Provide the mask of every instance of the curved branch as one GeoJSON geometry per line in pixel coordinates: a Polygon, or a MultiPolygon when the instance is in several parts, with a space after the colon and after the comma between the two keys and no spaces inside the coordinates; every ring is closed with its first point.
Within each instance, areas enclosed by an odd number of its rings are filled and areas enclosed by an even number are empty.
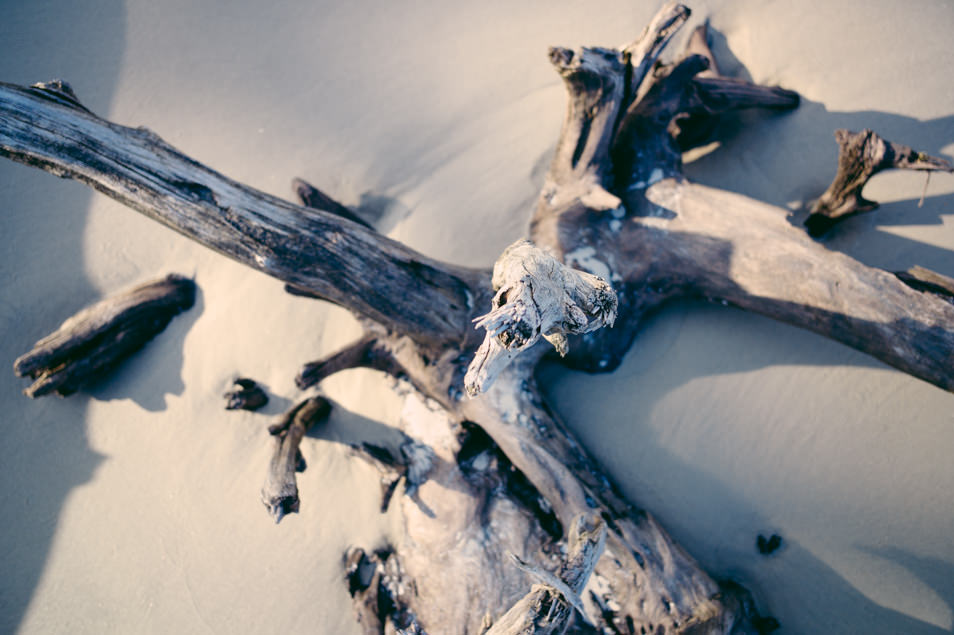
{"type": "Polygon", "coordinates": [[[72,92],[52,84],[28,89],[0,83],[0,155],[79,181],[159,221],[206,246],[301,289],[305,289],[425,344],[458,343],[469,334],[471,290],[487,284],[486,273],[438,262],[338,215],[340,209],[329,212],[302,208],[236,182],[187,157],[145,128],[133,129],[105,121],[79,106],[72,92]]]}
{"type": "Polygon", "coordinates": [[[910,146],[890,142],[868,128],[856,133],[845,129],[835,130],[835,137],[839,147],[838,169],[833,181],[813,206],[811,213],[805,221],[806,230],[813,236],[820,236],[841,220],[854,215],[874,210],[878,207],[878,203],[864,198],[861,191],[873,175],[885,170],[900,169],[954,172],[954,167],[946,160],[913,150],[910,146]]]}
{"type": "Polygon", "coordinates": [[[275,439],[272,456],[261,494],[262,501],[268,509],[269,513],[277,524],[285,515],[299,511],[300,503],[295,473],[305,469],[304,460],[299,449],[302,438],[315,424],[327,419],[331,411],[331,403],[323,397],[317,396],[309,398],[292,408],[276,423],[269,427],[269,432],[275,439]]]}

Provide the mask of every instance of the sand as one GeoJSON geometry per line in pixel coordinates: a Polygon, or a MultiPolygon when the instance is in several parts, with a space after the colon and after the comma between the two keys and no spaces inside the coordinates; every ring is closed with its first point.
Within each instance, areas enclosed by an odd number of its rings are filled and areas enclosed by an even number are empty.
{"type": "MultiPolygon", "coordinates": [[[[0,475],[0,632],[45,633],[358,633],[341,579],[341,555],[348,545],[381,545],[392,519],[378,515],[376,473],[346,456],[341,442],[383,436],[401,409],[385,378],[351,370],[327,382],[326,391],[339,405],[331,422],[302,446],[310,468],[299,478],[303,509],[275,527],[258,498],[270,446],[264,426],[301,396],[292,382],[299,365],[347,342],[358,330],[346,312],[283,293],[280,283],[219,257],[82,186],[0,161],[3,212],[0,260],[0,360],[8,364],[82,305],[170,270],[197,277],[200,300],[115,376],[86,395],[30,401],[12,372],[0,373],[0,475]],[[258,378],[274,396],[264,414],[224,412],[221,394],[236,373],[258,378]]],[[[302,175],[372,218],[391,235],[430,255],[463,264],[488,266],[507,244],[522,234],[564,111],[563,89],[546,60],[547,45],[620,44],[636,36],[657,5],[649,2],[254,2],[38,1],[2,3],[0,80],[19,83],[66,78],[91,110],[126,125],[146,125],[188,154],[243,182],[288,197],[290,177],[302,175]]],[[[814,335],[723,306],[682,303],[652,319],[618,372],[592,377],[547,367],[541,376],[559,411],[634,501],[648,508],[710,572],[748,585],[787,632],[939,633],[954,629],[954,396],[814,335]],[[774,532],[784,536],[784,547],[769,559],[756,554],[755,537],[774,532]]],[[[948,157],[954,152],[953,7],[946,2],[746,2],[693,2],[694,21],[710,16],[724,70],[800,91],[805,101],[797,112],[779,117],[747,116],[735,137],[687,167],[692,179],[797,209],[826,188],[835,165],[834,129],[872,127],[888,138],[948,157]]],[[[878,176],[865,193],[884,204],[876,213],[847,221],[828,245],[873,265],[896,270],[919,264],[954,276],[954,178],[935,176],[923,206],[917,207],[924,179],[911,173],[878,176]]]]}

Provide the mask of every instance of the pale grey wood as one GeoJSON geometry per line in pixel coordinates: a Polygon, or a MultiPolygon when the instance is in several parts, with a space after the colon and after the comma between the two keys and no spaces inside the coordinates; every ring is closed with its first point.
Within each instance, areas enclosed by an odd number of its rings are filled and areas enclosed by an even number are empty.
{"type": "Polygon", "coordinates": [[[567,628],[576,610],[576,617],[590,623],[580,596],[604,549],[606,540],[606,525],[599,517],[580,515],[572,522],[567,539],[567,557],[558,575],[541,568],[525,562],[516,555],[512,556],[517,566],[528,573],[539,582],[487,631],[487,635],[537,635],[562,634],[567,628]]]}

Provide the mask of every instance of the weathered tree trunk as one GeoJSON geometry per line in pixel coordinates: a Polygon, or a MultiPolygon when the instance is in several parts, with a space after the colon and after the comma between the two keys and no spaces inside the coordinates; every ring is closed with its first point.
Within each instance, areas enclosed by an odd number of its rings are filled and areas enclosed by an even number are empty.
{"type": "MultiPolygon", "coordinates": [[[[575,367],[610,371],[623,358],[646,312],[677,296],[697,296],[722,301],[824,334],[948,390],[954,390],[954,308],[931,276],[889,274],[828,250],[786,220],[785,210],[688,182],[682,176],[681,149],[701,143],[719,118],[741,108],[793,109],[797,94],[720,77],[702,31],[691,38],[687,54],[672,64],[658,64],[659,54],[689,16],[685,6],[666,5],[637,41],[621,49],[552,49],[549,57],[567,85],[569,102],[565,123],[525,242],[508,249],[494,273],[442,264],[374,232],[340,204],[301,181],[294,186],[306,207],[299,207],[243,186],[189,159],[146,130],[121,127],[90,114],[63,83],[24,88],[0,84],[0,154],[63,176],[74,177],[214,249],[284,281],[290,291],[334,301],[358,315],[366,332],[360,340],[302,369],[297,383],[307,387],[346,367],[372,367],[408,381],[407,411],[400,422],[407,441],[392,451],[366,447],[356,452],[381,467],[384,501],[402,506],[403,532],[391,549],[348,555],[348,580],[361,622],[369,632],[477,633],[496,625],[504,632],[531,608],[539,633],[570,620],[570,605],[581,604],[588,620],[603,632],[749,633],[766,627],[745,591],[735,584],[714,582],[647,514],[625,501],[608,478],[541,400],[532,375],[539,360],[553,345],[575,367]],[[561,549],[580,518],[601,518],[606,528],[604,553],[571,580],[557,572],[548,589],[539,587],[506,619],[505,611],[526,596],[532,581],[508,554],[547,572],[564,565],[561,549]],[[482,343],[472,321],[488,327],[482,343]]],[[[293,451],[281,444],[281,494],[294,484],[293,451]]],[[[573,629],[593,629],[576,618],[573,629]]]]}

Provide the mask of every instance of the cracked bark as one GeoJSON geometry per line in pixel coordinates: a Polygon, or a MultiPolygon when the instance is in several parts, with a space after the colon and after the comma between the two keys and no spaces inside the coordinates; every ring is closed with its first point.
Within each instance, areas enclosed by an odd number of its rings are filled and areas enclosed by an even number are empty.
{"type": "MultiPolygon", "coordinates": [[[[121,127],[90,114],[62,83],[29,89],[0,84],[0,154],[82,181],[214,249],[285,282],[292,291],[337,302],[360,317],[366,337],[305,369],[300,383],[313,384],[342,369],[366,365],[406,379],[407,407],[400,425],[413,446],[392,452],[383,494],[393,493],[403,525],[393,549],[351,554],[349,578],[362,624],[372,632],[396,628],[451,632],[483,632],[528,591],[527,575],[510,561],[508,552],[551,573],[559,570],[565,531],[579,517],[594,514],[606,522],[606,547],[579,595],[588,619],[605,632],[753,632],[770,626],[738,583],[713,581],[645,512],[626,502],[605,474],[541,400],[532,372],[551,344],[530,340],[547,335],[572,367],[609,371],[624,357],[645,313],[675,297],[704,297],[728,303],[822,333],[947,390],[954,390],[954,309],[935,280],[880,271],[829,250],[786,221],[786,211],[741,196],[686,182],[679,152],[710,133],[717,118],[742,107],[785,109],[797,106],[797,94],[720,77],[703,37],[690,38],[690,50],[673,64],[658,64],[659,54],[689,16],[685,6],[663,6],[637,41],[622,48],[551,49],[549,57],[568,88],[567,117],[528,232],[534,246],[580,279],[602,279],[617,297],[614,328],[589,329],[597,314],[575,299],[569,304],[530,297],[515,287],[566,285],[540,267],[528,266],[527,278],[492,286],[491,271],[460,268],[435,261],[348,219],[344,206],[295,182],[306,209],[240,185],[182,155],[147,130],[121,127]],[[491,382],[466,382],[466,369],[483,339],[471,322],[489,310],[498,317],[530,316],[519,320],[487,320],[489,346],[515,345],[491,382]],[[397,495],[397,479],[407,480],[405,490],[397,495]],[[519,324],[531,325],[526,338],[519,324]]],[[[286,448],[277,482],[285,484],[294,458],[286,448]]]]}

